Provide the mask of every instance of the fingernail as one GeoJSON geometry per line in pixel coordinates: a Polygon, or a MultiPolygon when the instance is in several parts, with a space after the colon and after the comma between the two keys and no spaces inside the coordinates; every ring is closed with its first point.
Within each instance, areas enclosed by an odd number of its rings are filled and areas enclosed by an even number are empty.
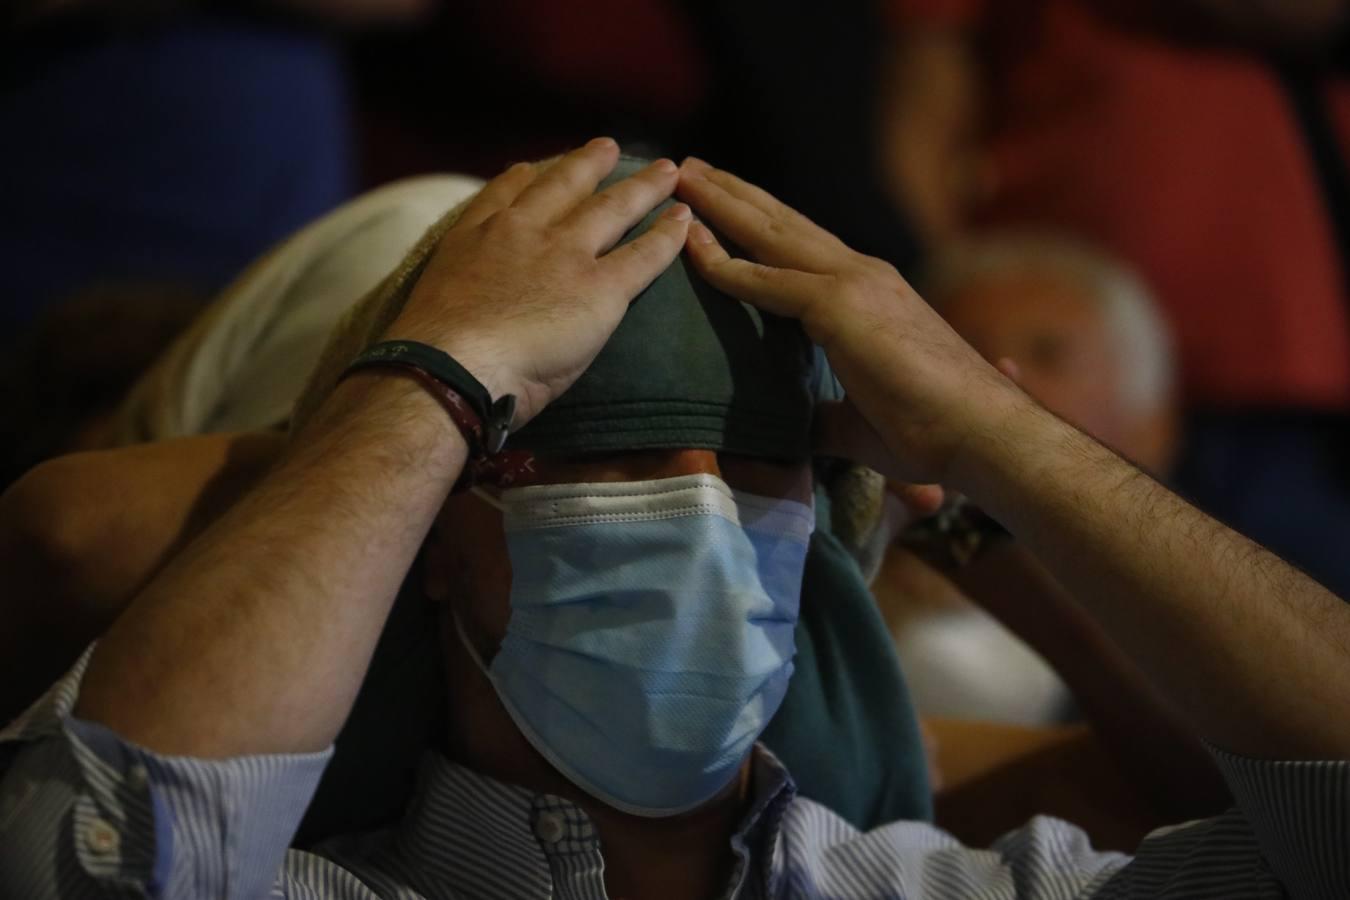
{"type": "Polygon", "coordinates": [[[590,141],[587,145],[588,148],[595,149],[607,149],[617,147],[617,143],[613,138],[607,137],[599,137],[590,141]]]}
{"type": "Polygon", "coordinates": [[[694,242],[702,244],[712,244],[715,240],[713,235],[709,229],[700,222],[694,222],[690,227],[689,236],[694,242]]]}
{"type": "Polygon", "coordinates": [[[669,218],[679,221],[686,221],[692,218],[692,213],[688,205],[681,203],[676,203],[667,209],[666,214],[669,218]]]}
{"type": "Polygon", "coordinates": [[[659,172],[665,174],[671,174],[679,170],[672,160],[665,158],[656,160],[652,165],[654,169],[659,172]]]}
{"type": "Polygon", "coordinates": [[[703,173],[711,168],[708,163],[696,157],[690,156],[684,159],[682,169],[689,175],[695,177],[702,177],[703,173]]]}

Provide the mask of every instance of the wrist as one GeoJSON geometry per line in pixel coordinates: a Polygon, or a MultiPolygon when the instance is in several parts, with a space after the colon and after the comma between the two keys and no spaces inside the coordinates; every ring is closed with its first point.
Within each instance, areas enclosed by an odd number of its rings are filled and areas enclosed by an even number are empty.
{"type": "Polygon", "coordinates": [[[402,341],[429,345],[448,355],[482,384],[487,390],[491,398],[495,400],[507,394],[521,395],[519,379],[513,378],[504,361],[502,353],[465,334],[447,335],[428,334],[426,329],[404,324],[396,320],[378,339],[376,343],[398,342],[402,341]]]}
{"type": "Polygon", "coordinates": [[[313,420],[299,436],[300,441],[320,448],[329,446],[341,454],[360,453],[367,450],[387,457],[391,462],[419,469],[438,484],[444,482],[447,493],[461,472],[469,453],[466,439],[438,402],[417,382],[394,369],[374,369],[354,373],[336,386],[313,420]]]}
{"type": "Polygon", "coordinates": [[[481,482],[506,488],[533,467],[533,456],[527,451],[504,451],[504,444],[517,420],[518,396],[512,392],[493,399],[488,387],[457,360],[434,345],[407,339],[378,341],[358,355],[348,366],[341,378],[345,379],[355,373],[375,369],[390,370],[415,382],[435,399],[458,430],[468,448],[467,460],[452,493],[461,492],[481,482]]]}
{"type": "Polygon", "coordinates": [[[983,415],[978,425],[970,428],[952,458],[944,484],[967,496],[1000,521],[1004,521],[1007,498],[1018,493],[1018,486],[1043,477],[1046,469],[1055,471],[1054,457],[1069,433],[1081,437],[1076,431],[1019,390],[1010,390],[1007,395],[996,402],[992,411],[983,415]]]}

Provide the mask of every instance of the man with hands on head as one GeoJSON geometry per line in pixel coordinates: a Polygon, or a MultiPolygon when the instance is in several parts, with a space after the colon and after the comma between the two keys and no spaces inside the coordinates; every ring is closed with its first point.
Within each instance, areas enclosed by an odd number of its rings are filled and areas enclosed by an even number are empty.
{"type": "Polygon", "coordinates": [[[804,464],[680,446],[581,460],[538,459],[511,483],[451,495],[465,469],[493,471],[470,420],[447,414],[431,385],[380,366],[357,371],[334,387],[263,482],[157,576],[74,671],[4,734],[0,796],[0,882],[26,896],[432,897],[451,896],[1245,896],[1346,894],[1350,726],[1329,714],[1347,702],[1349,611],[1312,581],[1207,518],[1035,404],[962,342],[885,263],[859,255],[758,189],[691,159],[679,172],[665,160],[594,193],[617,162],[617,147],[601,139],[547,169],[518,165],[488,184],[445,235],[383,339],[447,352],[496,398],[516,397],[514,428],[525,427],[579,379],[624,317],[628,303],[687,249],[690,265],[717,290],[801,324],[828,356],[850,400],[818,415],[820,447],[913,482],[943,481],[976,500],[1039,555],[1213,744],[1240,804],[1226,816],[1151,837],[1135,860],[1093,853],[1069,824],[1038,819],[986,851],[967,850],[928,825],[901,822],[863,834],[794,792],[789,774],[753,741],[772,715],[788,672],[804,533],[811,531],[810,472],[804,464]],[[430,591],[446,604],[446,645],[455,718],[438,759],[399,829],[302,853],[286,847],[350,707],[399,583],[425,544],[430,591]],[[618,522],[639,548],[665,547],[662,568],[604,579],[585,569],[585,534],[618,522]],[[673,192],[750,256],[734,259],[682,203],[670,206],[629,243],[615,242],[673,192]],[[599,711],[584,706],[611,688],[620,700],[599,711]],[[549,592],[572,583],[592,589],[566,598],[549,592]],[[532,705],[531,676],[549,702],[532,705]]]}

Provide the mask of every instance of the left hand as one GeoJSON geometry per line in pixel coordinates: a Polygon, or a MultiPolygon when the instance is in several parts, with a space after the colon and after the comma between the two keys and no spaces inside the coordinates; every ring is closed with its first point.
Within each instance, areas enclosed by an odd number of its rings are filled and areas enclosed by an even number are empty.
{"type": "Polygon", "coordinates": [[[849,249],[840,240],[756,186],[692,158],[684,163],[676,195],[690,203],[696,212],[752,258],[732,258],[702,223],[691,225],[686,249],[697,270],[717,289],[766,311],[800,320],[808,336],[824,349],[849,399],[833,409],[822,409],[817,448],[861,462],[895,479],[915,483],[942,482],[968,448],[997,447],[1003,418],[1026,409],[1032,402],[953,331],[889,264],[849,249]]]}

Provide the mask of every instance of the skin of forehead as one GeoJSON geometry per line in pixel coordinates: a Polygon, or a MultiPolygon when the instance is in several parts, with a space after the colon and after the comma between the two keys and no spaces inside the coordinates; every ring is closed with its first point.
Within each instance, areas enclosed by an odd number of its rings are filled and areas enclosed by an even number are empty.
{"type": "Polygon", "coordinates": [[[811,492],[811,470],[808,462],[790,463],[772,461],[703,449],[673,449],[630,452],[585,459],[540,458],[536,461],[535,472],[520,479],[519,485],[653,480],[691,474],[711,474],[722,478],[731,488],[765,496],[807,501],[811,492]]]}

